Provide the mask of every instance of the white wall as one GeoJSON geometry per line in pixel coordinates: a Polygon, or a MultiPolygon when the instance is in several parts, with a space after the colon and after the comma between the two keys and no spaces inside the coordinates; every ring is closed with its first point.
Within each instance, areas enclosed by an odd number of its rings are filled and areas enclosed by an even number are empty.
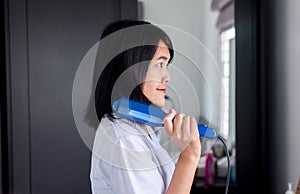
{"type": "Polygon", "coordinates": [[[300,1],[289,0],[283,1],[276,1],[275,33],[275,37],[274,37],[276,49],[275,48],[274,65],[274,84],[275,100],[273,105],[275,106],[275,112],[272,119],[274,130],[274,138],[271,145],[273,165],[271,171],[274,177],[271,183],[273,191],[272,193],[283,193],[287,188],[287,182],[292,182],[294,190],[296,189],[296,185],[300,177],[300,129],[299,125],[300,113],[300,88],[299,84],[300,80],[300,65],[299,61],[300,47],[300,24],[299,20],[300,16],[300,1]]]}
{"type": "Polygon", "coordinates": [[[168,25],[176,28],[180,31],[185,31],[182,33],[175,32],[171,30],[166,30],[173,40],[175,51],[175,59],[170,68],[170,72],[172,79],[168,94],[173,98],[177,107],[174,107],[178,110],[192,115],[201,121],[209,123],[213,127],[219,129],[221,124],[220,105],[220,97],[221,75],[219,70],[220,58],[220,44],[219,35],[215,25],[218,13],[210,11],[210,5],[211,1],[193,0],[186,1],[180,0],[139,0],[143,3],[144,11],[144,20],[149,21],[154,24],[168,25]],[[189,80],[194,87],[195,91],[190,87],[189,80]],[[184,77],[180,71],[181,71],[188,77],[184,77]],[[181,108],[177,105],[181,103],[181,108]]]}

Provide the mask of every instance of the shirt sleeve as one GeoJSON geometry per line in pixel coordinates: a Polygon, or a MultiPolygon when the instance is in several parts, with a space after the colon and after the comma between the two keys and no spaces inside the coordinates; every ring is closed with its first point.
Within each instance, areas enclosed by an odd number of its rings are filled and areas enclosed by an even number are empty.
{"type": "Polygon", "coordinates": [[[137,132],[135,128],[131,128],[124,124],[121,129],[118,125],[112,125],[109,123],[102,122],[101,128],[97,130],[93,149],[90,179],[91,177],[91,185],[93,194],[101,193],[102,194],[141,194],[154,194],[165,193],[172,176],[174,168],[174,164],[165,165],[165,162],[171,159],[168,154],[162,151],[163,149],[155,139],[155,138],[150,141],[148,136],[137,132]]]}
{"type": "Polygon", "coordinates": [[[110,146],[110,150],[106,152],[106,156],[105,161],[93,156],[94,161],[93,162],[91,175],[92,185],[92,190],[94,194],[103,193],[132,194],[153,194],[166,193],[166,185],[163,173],[159,165],[155,162],[155,158],[151,150],[142,142],[140,138],[136,138],[132,137],[119,140],[114,146],[110,146]]]}
{"type": "Polygon", "coordinates": [[[112,182],[115,193],[125,193],[131,194],[135,193],[139,194],[141,193],[146,194],[161,193],[165,193],[165,185],[162,172],[159,165],[156,161],[155,155],[153,154],[153,150],[150,150],[140,138],[130,137],[124,138],[126,139],[121,139],[119,144],[120,148],[116,150],[112,153],[116,157],[112,157],[119,160],[119,166],[112,166],[111,171],[112,182]]]}

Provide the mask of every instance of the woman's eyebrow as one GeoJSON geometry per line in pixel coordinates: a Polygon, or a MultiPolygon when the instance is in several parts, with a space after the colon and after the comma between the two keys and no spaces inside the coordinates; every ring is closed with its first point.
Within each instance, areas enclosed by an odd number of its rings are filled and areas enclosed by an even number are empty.
{"type": "Polygon", "coordinates": [[[168,57],[164,56],[160,56],[160,57],[156,59],[158,60],[163,59],[164,60],[168,60],[168,57]]]}

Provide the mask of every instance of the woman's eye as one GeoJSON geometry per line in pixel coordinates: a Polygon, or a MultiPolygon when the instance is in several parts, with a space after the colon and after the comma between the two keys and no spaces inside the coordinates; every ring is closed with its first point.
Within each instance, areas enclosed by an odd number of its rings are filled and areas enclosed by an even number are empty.
{"type": "Polygon", "coordinates": [[[157,66],[159,67],[163,67],[163,63],[161,62],[162,63],[158,63],[157,66]]]}

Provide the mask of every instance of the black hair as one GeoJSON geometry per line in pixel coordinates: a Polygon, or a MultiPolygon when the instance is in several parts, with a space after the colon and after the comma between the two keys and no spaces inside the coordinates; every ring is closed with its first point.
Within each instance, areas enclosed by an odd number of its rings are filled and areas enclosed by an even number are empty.
{"type": "MultiPolygon", "coordinates": [[[[163,41],[168,47],[170,54],[169,64],[174,55],[173,46],[169,36],[160,28],[146,21],[126,20],[122,20],[111,23],[107,26],[102,33],[99,45],[95,64],[94,81],[95,85],[94,102],[94,106],[98,121],[93,124],[95,128],[101,120],[105,114],[112,120],[114,119],[111,102],[121,97],[127,97],[134,100],[148,104],[152,104],[142,92],[141,87],[148,69],[149,63],[152,59],[158,47],[159,41],[163,41]]],[[[90,108],[94,108],[91,105],[90,108]]]]}

